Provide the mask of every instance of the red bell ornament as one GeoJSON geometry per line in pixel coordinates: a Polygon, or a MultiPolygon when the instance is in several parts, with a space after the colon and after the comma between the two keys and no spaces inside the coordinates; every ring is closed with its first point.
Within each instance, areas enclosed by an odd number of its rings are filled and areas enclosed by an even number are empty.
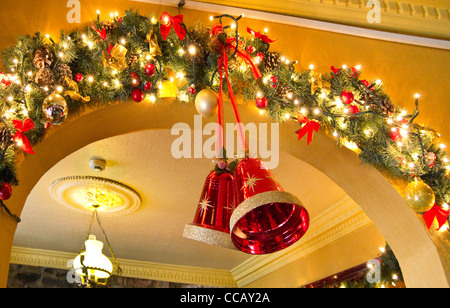
{"type": "Polygon", "coordinates": [[[233,244],[240,250],[246,253],[257,255],[271,253],[284,249],[298,241],[305,233],[309,226],[309,214],[298,198],[283,190],[267,168],[258,158],[245,158],[238,163],[235,170],[236,196],[236,202],[237,206],[230,218],[230,233],[233,244]]]}
{"type": "Polygon", "coordinates": [[[220,246],[231,249],[236,249],[231,241],[230,234],[229,222],[235,203],[235,189],[234,178],[232,174],[227,172],[219,173],[211,171],[207,177],[205,182],[194,218],[193,223],[185,225],[183,236],[188,238],[206,243],[220,246]]]}

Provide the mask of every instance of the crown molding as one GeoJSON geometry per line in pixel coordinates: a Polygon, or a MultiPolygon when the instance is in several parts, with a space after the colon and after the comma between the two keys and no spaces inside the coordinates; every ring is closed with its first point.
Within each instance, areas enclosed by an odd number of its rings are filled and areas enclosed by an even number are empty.
{"type": "MultiPolygon", "coordinates": [[[[351,198],[347,197],[340,202],[334,205],[320,215],[310,221],[310,229],[301,240],[284,250],[271,254],[259,256],[253,256],[231,270],[222,270],[164,264],[123,259],[117,259],[122,269],[122,276],[126,277],[202,285],[224,287],[243,287],[319,249],[324,246],[372,223],[359,206],[351,198]]],[[[77,254],[56,251],[13,246],[11,253],[10,263],[16,264],[63,269],[71,270],[70,261],[74,259],[77,254]]]]}
{"type": "MultiPolygon", "coordinates": [[[[419,46],[450,50],[450,15],[449,8],[438,7],[438,2],[430,0],[430,4],[424,5],[418,4],[418,0],[409,0],[410,4],[403,1],[386,1],[380,0],[381,8],[381,24],[370,24],[365,20],[370,8],[365,6],[366,0],[293,0],[284,5],[280,1],[266,0],[225,1],[217,0],[192,0],[185,3],[184,8],[219,14],[225,13],[237,16],[244,14],[246,18],[261,20],[282,24],[354,36],[419,46]]],[[[140,2],[159,5],[178,7],[179,0],[129,0],[133,2],[140,2]]]]}
{"type": "MultiPolygon", "coordinates": [[[[127,260],[125,259],[117,259],[122,270],[122,276],[125,277],[175,282],[182,283],[212,286],[227,287],[237,287],[230,271],[193,267],[162,264],[151,262],[127,260]]],[[[13,246],[11,253],[10,263],[23,265],[71,270],[71,262],[78,254],[47,250],[30,248],[13,246]]]]}

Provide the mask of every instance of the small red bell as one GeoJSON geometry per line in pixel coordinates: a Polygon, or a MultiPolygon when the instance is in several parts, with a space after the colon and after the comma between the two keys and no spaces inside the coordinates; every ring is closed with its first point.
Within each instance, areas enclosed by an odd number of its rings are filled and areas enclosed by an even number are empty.
{"type": "Polygon", "coordinates": [[[206,179],[194,219],[193,223],[185,225],[183,236],[195,240],[232,249],[236,249],[231,241],[229,223],[230,218],[235,205],[235,195],[234,191],[235,187],[233,175],[227,172],[217,173],[212,170],[206,179]]]}
{"type": "Polygon", "coordinates": [[[238,163],[235,170],[236,196],[236,202],[237,206],[230,219],[230,226],[232,242],[241,251],[251,254],[266,254],[281,250],[293,244],[303,236],[309,227],[309,214],[296,197],[289,193],[285,192],[267,168],[259,159],[251,158],[245,158],[238,163]]]}

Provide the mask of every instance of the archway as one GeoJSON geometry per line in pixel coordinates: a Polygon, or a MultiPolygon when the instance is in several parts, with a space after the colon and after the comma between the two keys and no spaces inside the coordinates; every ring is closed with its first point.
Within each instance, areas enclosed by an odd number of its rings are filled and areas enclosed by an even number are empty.
{"type": "MultiPolygon", "coordinates": [[[[344,148],[337,148],[333,139],[323,134],[317,134],[313,144],[307,147],[306,144],[297,142],[296,136],[289,124],[281,124],[280,129],[280,148],[290,154],[310,164],[324,173],[334,181],[352,198],[357,202],[375,224],[394,251],[401,265],[406,285],[410,287],[448,287],[448,279],[444,262],[440,257],[439,252],[423,225],[401,196],[384,176],[374,168],[362,166],[357,156],[352,152],[344,148]]],[[[21,183],[8,203],[11,210],[19,216],[28,194],[44,173],[64,157],[78,149],[92,142],[109,137],[145,129],[166,129],[179,122],[183,122],[192,126],[195,112],[194,108],[181,106],[169,98],[160,104],[153,104],[126,102],[95,110],[86,110],[78,115],[74,115],[61,127],[53,127],[48,131],[44,140],[36,146],[36,155],[27,155],[20,164],[18,172],[21,183]]],[[[16,223],[3,213],[0,217],[1,230],[0,228],[0,286],[6,286],[10,252],[14,235],[16,223]]],[[[255,109],[247,105],[240,105],[240,112],[245,122],[261,122],[261,118],[255,109]]],[[[230,105],[225,103],[228,116],[232,114],[230,105]]],[[[225,117],[225,122],[233,122],[233,117],[225,117]]]]}

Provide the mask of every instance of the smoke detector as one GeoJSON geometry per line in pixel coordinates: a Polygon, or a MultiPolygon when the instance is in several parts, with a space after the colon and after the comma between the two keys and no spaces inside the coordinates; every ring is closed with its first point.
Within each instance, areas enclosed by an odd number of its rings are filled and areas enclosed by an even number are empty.
{"type": "Polygon", "coordinates": [[[96,172],[100,172],[105,170],[106,166],[106,160],[105,160],[102,158],[96,157],[92,157],[89,164],[91,169],[95,171],[96,172]]]}

